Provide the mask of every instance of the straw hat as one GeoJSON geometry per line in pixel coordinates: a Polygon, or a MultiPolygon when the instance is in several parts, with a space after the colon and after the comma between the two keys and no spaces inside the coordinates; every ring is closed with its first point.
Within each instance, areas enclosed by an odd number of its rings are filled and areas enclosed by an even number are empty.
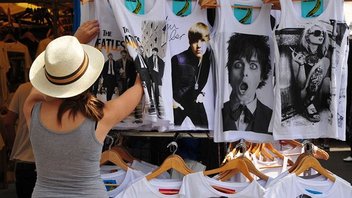
{"type": "Polygon", "coordinates": [[[32,65],[29,74],[29,78],[33,86],[41,92],[49,96],[60,98],[66,98],[78,95],[88,89],[98,78],[103,68],[104,62],[104,58],[101,52],[95,48],[91,46],[83,44],[80,44],[76,37],[70,36],[62,36],[50,42],[45,51],[40,54],[35,60],[32,65]]]}

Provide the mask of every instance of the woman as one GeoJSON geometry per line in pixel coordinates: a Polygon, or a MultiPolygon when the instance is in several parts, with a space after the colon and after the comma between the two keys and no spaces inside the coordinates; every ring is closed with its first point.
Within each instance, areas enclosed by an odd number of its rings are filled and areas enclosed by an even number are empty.
{"type": "MultiPolygon", "coordinates": [[[[32,197],[108,197],[99,172],[99,163],[104,139],[111,128],[130,114],[139,102],[142,96],[142,89],[139,76],[136,80],[134,85],[118,98],[109,101],[105,104],[94,97],[87,89],[95,82],[103,68],[104,60],[103,55],[93,47],[82,44],[73,36],[63,36],[52,41],[43,53],[36,58],[30,69],[30,78],[33,88],[24,105],[24,113],[28,124],[36,162],[37,174],[37,180],[32,197]]],[[[84,24],[87,35],[83,36],[85,42],[97,35],[97,30],[92,30],[98,24],[84,24]]],[[[80,38],[82,31],[78,31],[76,35],[80,38]]]]}
{"type": "Polygon", "coordinates": [[[300,98],[303,102],[304,106],[304,115],[309,121],[314,122],[320,122],[320,117],[319,113],[317,109],[317,104],[319,103],[318,99],[322,90],[326,93],[329,93],[330,79],[329,74],[330,64],[330,60],[328,56],[328,51],[329,45],[327,31],[316,23],[310,27],[305,29],[303,32],[301,40],[301,47],[299,52],[292,50],[292,56],[295,64],[294,67],[297,71],[295,75],[296,82],[300,93],[300,98]]]}

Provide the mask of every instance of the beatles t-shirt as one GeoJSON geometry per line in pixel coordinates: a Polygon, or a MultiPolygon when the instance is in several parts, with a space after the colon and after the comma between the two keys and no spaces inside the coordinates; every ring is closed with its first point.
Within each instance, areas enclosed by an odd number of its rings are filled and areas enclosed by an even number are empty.
{"type": "Polygon", "coordinates": [[[141,114],[136,122],[145,125],[152,125],[152,128],[162,131],[167,130],[172,120],[172,102],[170,56],[167,35],[167,28],[165,12],[165,1],[148,1],[145,5],[138,1],[135,9],[132,11],[128,9],[123,0],[117,0],[115,1],[110,1],[117,25],[123,36],[126,49],[128,50],[134,62],[137,71],[140,75],[144,91],[144,99],[140,108],[141,114]]]}

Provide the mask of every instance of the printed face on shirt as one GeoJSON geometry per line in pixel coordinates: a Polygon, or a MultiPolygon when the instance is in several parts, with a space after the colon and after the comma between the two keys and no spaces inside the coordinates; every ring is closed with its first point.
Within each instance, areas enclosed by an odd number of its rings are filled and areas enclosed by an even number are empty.
{"type": "Polygon", "coordinates": [[[307,34],[309,35],[308,38],[308,42],[315,45],[320,45],[324,43],[325,37],[325,33],[322,29],[317,26],[314,26],[309,29],[307,34]]]}
{"type": "Polygon", "coordinates": [[[206,40],[203,38],[202,38],[190,44],[191,46],[192,51],[196,57],[201,58],[205,53],[207,49],[207,40],[206,40]]]}
{"type": "Polygon", "coordinates": [[[152,50],[152,55],[155,56],[159,53],[155,50],[152,50]]]}
{"type": "Polygon", "coordinates": [[[246,104],[250,102],[254,99],[256,93],[256,89],[258,88],[260,82],[262,81],[261,76],[261,65],[260,65],[256,54],[254,53],[248,61],[245,57],[235,59],[229,70],[230,74],[229,73],[230,83],[232,88],[232,92],[238,99],[246,104]]]}
{"type": "Polygon", "coordinates": [[[109,60],[112,60],[113,58],[113,56],[110,52],[108,55],[109,60]]]}
{"type": "Polygon", "coordinates": [[[127,53],[124,51],[121,52],[121,56],[123,59],[127,58],[127,53]]]}

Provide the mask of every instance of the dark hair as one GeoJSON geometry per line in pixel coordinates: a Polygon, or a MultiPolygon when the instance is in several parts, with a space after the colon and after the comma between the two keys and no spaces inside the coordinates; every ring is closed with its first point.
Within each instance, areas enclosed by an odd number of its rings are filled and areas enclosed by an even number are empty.
{"type": "Polygon", "coordinates": [[[154,51],[158,52],[158,48],[154,47],[153,49],[152,47],[152,51],[154,51]]]}
{"type": "Polygon", "coordinates": [[[123,51],[122,49],[120,53],[122,53],[120,54],[124,53],[128,54],[127,50],[123,49],[123,51]]]}
{"type": "Polygon", "coordinates": [[[67,98],[62,102],[59,108],[57,116],[57,120],[61,126],[62,121],[62,117],[65,112],[69,110],[69,116],[72,116],[74,120],[78,112],[80,112],[86,117],[94,120],[97,121],[101,120],[104,115],[103,111],[104,103],[95,97],[94,97],[88,90],[78,95],[73,97],[67,98]]]}
{"type": "Polygon", "coordinates": [[[203,23],[199,22],[194,24],[189,28],[188,34],[189,44],[191,44],[200,40],[204,39],[205,41],[209,41],[209,30],[208,26],[203,23]]]}
{"type": "Polygon", "coordinates": [[[228,44],[228,60],[226,65],[229,71],[229,76],[233,65],[234,61],[243,57],[245,57],[247,61],[251,61],[250,60],[253,54],[256,54],[260,65],[261,71],[261,77],[262,81],[259,83],[258,88],[260,88],[264,86],[266,82],[265,82],[268,78],[269,71],[271,70],[270,55],[270,48],[267,42],[269,37],[265,36],[253,35],[243,34],[235,34],[230,37],[228,44]]]}

